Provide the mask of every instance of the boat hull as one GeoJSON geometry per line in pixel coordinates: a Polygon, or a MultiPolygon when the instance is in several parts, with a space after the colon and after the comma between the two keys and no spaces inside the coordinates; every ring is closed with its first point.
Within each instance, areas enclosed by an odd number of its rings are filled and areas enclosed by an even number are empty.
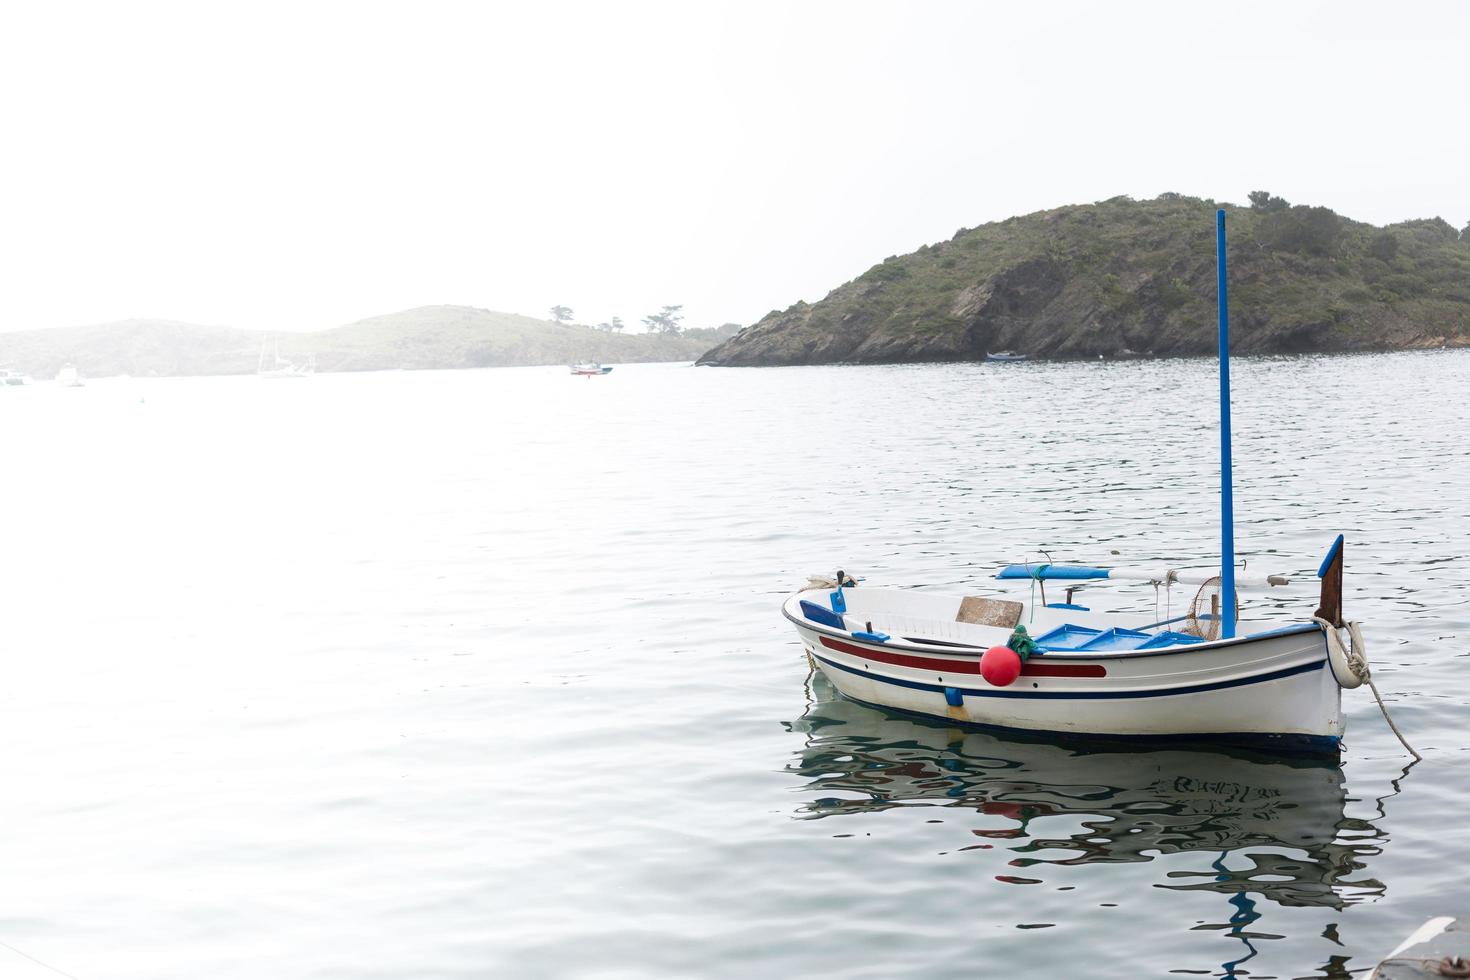
{"type": "Polygon", "coordinates": [[[864,642],[843,631],[825,629],[792,615],[788,612],[812,661],[842,695],[855,701],[966,726],[1131,740],[1195,740],[1278,748],[1285,751],[1336,752],[1342,735],[1341,690],[1330,671],[1325,636],[1315,627],[1296,627],[1235,639],[1160,650],[1086,654],[1048,652],[1031,658],[1017,682],[1005,687],[990,686],[979,673],[979,651],[914,646],[910,644],[864,642]]]}

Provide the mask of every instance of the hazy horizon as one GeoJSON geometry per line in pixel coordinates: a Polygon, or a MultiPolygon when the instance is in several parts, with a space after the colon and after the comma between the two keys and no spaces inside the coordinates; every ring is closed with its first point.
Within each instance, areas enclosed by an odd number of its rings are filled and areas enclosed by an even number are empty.
{"type": "MultiPolygon", "coordinates": [[[[244,324],[188,321],[170,317],[140,316],[126,316],[84,323],[56,324],[39,327],[25,327],[13,326],[8,329],[0,329],[0,333],[21,333],[34,330],[64,330],[70,328],[91,329],[126,325],[136,323],[173,323],[196,328],[290,334],[323,332],[356,325],[365,321],[392,318],[428,309],[471,309],[501,316],[509,316],[535,320],[551,325],[556,323],[549,314],[536,315],[467,304],[445,303],[429,303],[407,309],[384,311],[346,322],[307,326],[279,327],[266,324],[244,324]]],[[[624,324],[618,334],[625,335],[653,334],[658,332],[647,327],[641,322],[624,324]]],[[[681,331],[709,329],[716,330],[727,324],[707,324],[684,323],[681,331]]],[[[578,317],[559,325],[598,329],[598,324],[587,322],[578,317]]]]}
{"type": "Polygon", "coordinates": [[[548,5],[512,10],[448,3],[395,7],[338,3],[198,8],[184,3],[33,6],[7,14],[0,77],[18,97],[3,111],[14,152],[3,161],[8,213],[0,239],[11,277],[0,303],[0,331],[152,318],[268,331],[322,329],[425,305],[465,305],[545,319],[550,305],[568,305],[583,324],[619,316],[632,328],[663,304],[682,304],[690,327],[749,322],[801,299],[811,301],[875,263],[977,224],[1062,205],[1169,191],[1241,203],[1257,188],[1378,225],[1439,215],[1460,228],[1470,219],[1470,191],[1461,172],[1470,147],[1456,102],[1470,74],[1460,49],[1470,9],[1442,2],[1396,9],[1390,19],[1378,5],[1244,5],[1205,11],[1146,2],[1121,8],[1068,3],[1023,10],[939,3],[900,9],[873,3],[548,5]]]}

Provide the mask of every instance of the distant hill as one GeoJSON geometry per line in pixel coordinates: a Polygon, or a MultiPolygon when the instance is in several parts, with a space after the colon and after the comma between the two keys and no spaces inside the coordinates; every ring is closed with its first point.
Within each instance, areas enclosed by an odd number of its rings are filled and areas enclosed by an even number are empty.
{"type": "MultiPolygon", "coordinates": [[[[1169,194],[1147,202],[1125,198],[1040,212],[957,232],[953,239],[885,260],[815,303],[773,312],[699,359],[711,365],[762,365],[981,359],[989,351],[1009,350],[1059,358],[1151,352],[1160,355],[1206,355],[1215,349],[1214,201],[1169,194]]],[[[1470,344],[1470,237],[1437,217],[1378,228],[1344,218],[1325,208],[1294,206],[1258,191],[1251,207],[1224,206],[1229,210],[1232,342],[1239,353],[1371,350],[1470,344]]]]}
{"type": "Polygon", "coordinates": [[[562,364],[583,359],[610,363],[690,360],[734,333],[734,328],[684,330],[678,334],[622,334],[463,306],[429,306],[372,318],[328,330],[303,333],[276,333],[142,318],[98,325],[0,333],[0,365],[48,379],[65,363],[74,363],[85,377],[121,375],[150,376],[249,374],[256,371],[263,344],[288,359],[314,358],[319,371],[348,371],[562,364]]]}
{"type": "Polygon", "coordinates": [[[64,363],[74,363],[84,376],[98,377],[125,374],[150,376],[231,374],[255,371],[262,341],[261,332],[227,327],[216,327],[154,319],[135,319],[104,324],[0,333],[0,365],[41,378],[52,378],[64,363]]]}
{"type": "MultiPolygon", "coordinates": [[[[427,306],[363,320],[329,330],[292,337],[293,349],[314,352],[320,370],[364,370],[564,364],[584,359],[609,363],[693,360],[710,347],[734,334],[734,329],[689,329],[677,334],[622,334],[463,306],[427,306]]],[[[288,353],[282,336],[282,355],[288,353]]]]}

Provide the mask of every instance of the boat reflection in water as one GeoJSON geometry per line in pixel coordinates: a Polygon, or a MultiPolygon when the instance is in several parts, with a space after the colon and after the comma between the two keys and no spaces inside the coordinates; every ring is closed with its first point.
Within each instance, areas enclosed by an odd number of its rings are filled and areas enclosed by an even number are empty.
{"type": "Polygon", "coordinates": [[[1047,867],[1149,862],[1166,856],[1200,853],[1197,869],[1174,859],[1152,888],[1221,893],[1231,904],[1228,920],[1196,928],[1216,929],[1245,942],[1248,954],[1224,966],[1228,977],[1256,952],[1247,927],[1261,915],[1255,908],[1261,898],[1283,905],[1339,909],[1383,894],[1383,883],[1359,875],[1384,838],[1371,822],[1347,818],[1343,773],[1336,763],[1199,747],[1149,749],[1097,742],[1041,740],[960,730],[920,719],[910,719],[844,700],[818,672],[811,679],[812,704],[790,727],[807,739],[788,771],[807,778],[797,817],[819,819],[909,807],[939,807],[975,811],[978,826],[970,833],[986,842],[1018,877],[998,876],[1002,881],[1036,881],[1047,867]],[[1066,836],[1066,821],[1049,820],[1036,832],[1029,825],[1043,817],[1068,818],[1077,829],[1066,836]]]}

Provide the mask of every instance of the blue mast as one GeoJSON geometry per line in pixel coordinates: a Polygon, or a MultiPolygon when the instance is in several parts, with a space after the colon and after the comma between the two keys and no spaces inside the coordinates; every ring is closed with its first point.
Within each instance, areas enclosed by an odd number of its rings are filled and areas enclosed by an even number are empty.
{"type": "Polygon", "coordinates": [[[1229,337],[1226,250],[1226,211],[1218,209],[1217,216],[1218,330],[1220,378],[1221,496],[1221,638],[1234,638],[1236,627],[1233,516],[1233,490],[1230,411],[1229,356],[1229,337]]]}

